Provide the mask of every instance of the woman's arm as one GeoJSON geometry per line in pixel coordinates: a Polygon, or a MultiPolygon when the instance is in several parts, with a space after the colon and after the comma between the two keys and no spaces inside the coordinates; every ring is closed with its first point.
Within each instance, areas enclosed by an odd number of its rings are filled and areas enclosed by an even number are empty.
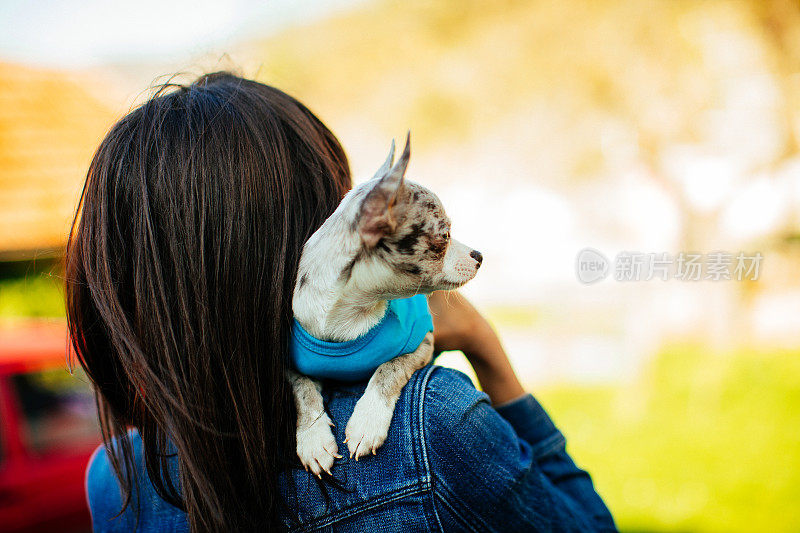
{"type": "Polygon", "coordinates": [[[498,337],[491,325],[458,291],[438,291],[429,296],[429,305],[434,322],[435,351],[461,350],[473,368],[483,390],[490,398],[493,405],[498,406],[516,399],[525,393],[513,369],[498,337]]]}
{"type": "Polygon", "coordinates": [[[431,459],[438,482],[437,496],[443,513],[450,513],[456,521],[467,517],[482,530],[616,531],[614,522],[607,508],[595,491],[589,475],[575,465],[565,449],[565,439],[545,411],[533,396],[524,392],[496,335],[485,319],[462,297],[456,294],[443,295],[434,293],[430,301],[438,350],[462,349],[470,361],[486,394],[478,392],[465,377],[454,380],[452,371],[438,371],[431,380],[426,397],[428,404],[431,459]]]}
{"type": "Polygon", "coordinates": [[[487,395],[476,390],[466,376],[452,369],[438,368],[431,373],[425,395],[423,423],[428,460],[432,475],[435,506],[443,525],[454,524],[454,531],[532,532],[537,531],[574,531],[579,532],[616,531],[612,517],[596,491],[588,474],[576,466],[565,450],[565,439],[532,396],[526,395],[497,411],[491,406],[487,395]]]}

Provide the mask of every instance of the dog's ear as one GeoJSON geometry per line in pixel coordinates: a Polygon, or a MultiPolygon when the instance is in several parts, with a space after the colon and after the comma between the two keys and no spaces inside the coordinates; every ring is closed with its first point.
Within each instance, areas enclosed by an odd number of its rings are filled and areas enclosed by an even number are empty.
{"type": "Polygon", "coordinates": [[[395,140],[393,139],[391,144],[389,153],[386,159],[379,169],[378,169],[372,179],[377,179],[382,178],[387,175],[390,171],[392,167],[394,162],[395,146],[395,140]]]}
{"type": "Polygon", "coordinates": [[[394,140],[388,157],[373,179],[375,183],[369,191],[362,202],[360,210],[358,227],[362,240],[367,247],[374,247],[385,236],[390,234],[396,230],[397,224],[396,216],[402,207],[398,202],[404,183],[404,177],[410,156],[410,131],[403,152],[397,163],[392,166],[392,162],[394,154],[394,140]]]}

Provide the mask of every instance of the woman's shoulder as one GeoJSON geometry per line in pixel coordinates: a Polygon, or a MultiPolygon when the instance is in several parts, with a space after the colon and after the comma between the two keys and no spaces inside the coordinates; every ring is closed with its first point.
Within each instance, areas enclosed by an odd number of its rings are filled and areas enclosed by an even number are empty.
{"type": "MultiPolygon", "coordinates": [[[[426,442],[427,446],[440,446],[439,437],[443,436],[452,446],[462,442],[468,445],[474,436],[473,432],[464,433],[465,429],[488,416],[500,417],[494,410],[487,395],[477,389],[470,378],[466,374],[451,368],[431,364],[416,372],[405,387],[398,401],[392,425],[403,431],[408,431],[416,435],[427,435],[426,442]]],[[[350,409],[344,415],[349,418],[350,409]]]]}
{"type": "MultiPolygon", "coordinates": [[[[498,416],[491,406],[488,396],[477,389],[469,377],[458,370],[431,364],[415,372],[403,389],[395,407],[388,438],[384,446],[407,450],[416,449],[412,440],[426,434],[430,436],[426,441],[428,446],[436,444],[438,435],[446,435],[456,430],[458,424],[489,415],[498,416]]],[[[359,399],[364,395],[367,384],[362,382],[357,384],[333,383],[323,389],[326,410],[339,430],[333,431],[338,441],[342,443],[345,437],[344,430],[359,399]]],[[[469,439],[472,435],[459,434],[454,437],[450,438],[469,439]]]]}
{"type": "Polygon", "coordinates": [[[100,444],[94,451],[91,456],[88,463],[85,476],[85,488],[88,502],[93,514],[96,508],[104,502],[99,501],[100,497],[108,494],[119,488],[111,483],[114,474],[107,453],[106,448],[104,444],[100,444]]]}
{"type": "Polygon", "coordinates": [[[426,422],[449,422],[456,416],[461,416],[469,411],[474,409],[477,404],[491,405],[488,396],[477,389],[470,378],[464,373],[454,369],[431,364],[425,377],[424,400],[426,422]]]}
{"type": "MultiPolygon", "coordinates": [[[[87,500],[93,521],[93,527],[95,531],[123,531],[129,525],[127,517],[123,514],[116,520],[111,520],[117,516],[122,506],[121,488],[117,479],[105,444],[100,444],[93,453],[89,461],[86,472],[85,484],[87,500]]],[[[138,433],[132,432],[128,437],[135,454],[141,448],[138,433]]]]}
{"type": "MultiPolygon", "coordinates": [[[[184,513],[159,497],[149,480],[144,464],[142,439],[136,430],[130,430],[126,437],[131,448],[134,478],[136,485],[132,493],[130,503],[124,512],[120,514],[123,505],[122,492],[105,445],[101,444],[91,456],[87,468],[85,481],[87,500],[92,518],[94,531],[131,531],[138,526],[138,530],[146,533],[150,531],[187,531],[188,527],[184,513]]],[[[119,446],[121,442],[117,439],[112,442],[112,446],[119,446]]]]}

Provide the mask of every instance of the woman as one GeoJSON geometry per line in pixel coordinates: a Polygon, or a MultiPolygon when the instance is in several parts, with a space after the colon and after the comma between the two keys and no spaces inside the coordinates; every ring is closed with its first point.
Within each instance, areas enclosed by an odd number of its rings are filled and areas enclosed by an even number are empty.
{"type": "MultiPolygon", "coordinates": [[[[292,293],[302,244],[335,208],[351,184],[347,159],[335,136],[302,104],[276,89],[226,73],[206,75],[189,86],[169,86],[118,122],[107,135],[93,158],[67,251],[67,308],[73,349],[96,388],[104,445],[94,454],[87,472],[87,490],[95,531],[241,531],[295,529],[334,529],[342,531],[485,530],[614,530],[613,522],[586,473],[576,467],[564,450],[564,439],[532,396],[525,395],[490,327],[471,306],[457,297],[432,296],[437,350],[463,349],[474,367],[486,395],[458,372],[430,366],[414,374],[398,402],[388,440],[376,455],[361,461],[337,460],[332,477],[318,481],[300,467],[295,455],[295,410],[291,391],[285,379],[292,293]]],[[[327,385],[323,392],[341,449],[345,424],[365,385],[327,385]]]]}

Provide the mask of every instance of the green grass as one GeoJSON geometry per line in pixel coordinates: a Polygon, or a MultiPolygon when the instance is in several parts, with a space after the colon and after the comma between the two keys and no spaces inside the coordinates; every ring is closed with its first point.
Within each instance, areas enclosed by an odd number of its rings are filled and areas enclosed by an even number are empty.
{"type": "Polygon", "coordinates": [[[63,283],[60,277],[47,273],[36,273],[20,278],[0,279],[0,319],[47,318],[61,318],[65,317],[63,283]]]}
{"type": "Polygon", "coordinates": [[[695,347],[677,347],[665,350],[635,383],[620,387],[560,387],[540,391],[538,395],[567,436],[569,448],[577,462],[592,473],[597,488],[613,512],[621,529],[631,531],[771,531],[800,531],[800,352],[770,352],[741,351],[716,355],[695,347]]]}

